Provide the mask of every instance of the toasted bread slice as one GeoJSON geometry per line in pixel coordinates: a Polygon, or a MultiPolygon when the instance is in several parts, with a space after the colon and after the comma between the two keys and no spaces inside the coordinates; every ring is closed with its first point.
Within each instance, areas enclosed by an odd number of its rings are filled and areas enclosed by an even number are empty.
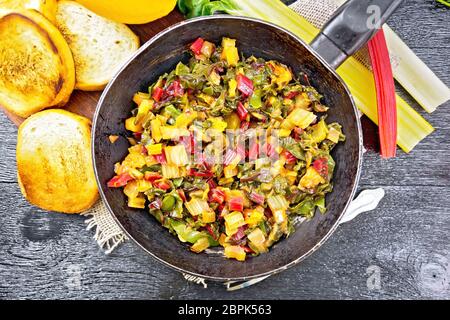
{"type": "Polygon", "coordinates": [[[23,10],[9,13],[0,18],[0,104],[8,110],[22,117],[26,117],[47,107],[64,105],[69,99],[75,84],[75,70],[73,58],[69,47],[58,29],[53,25],[41,14],[33,10],[23,10]]]}
{"type": "Polygon", "coordinates": [[[93,205],[98,198],[98,191],[94,173],[91,152],[91,144],[90,135],[91,123],[89,119],[83,117],[61,109],[50,109],[35,114],[25,120],[19,128],[16,154],[19,185],[24,196],[31,203],[46,210],[68,213],[77,213],[85,211],[93,205]]]}
{"type": "Polygon", "coordinates": [[[0,0],[0,16],[1,16],[12,11],[28,9],[32,9],[37,11],[44,15],[44,16],[54,24],[56,20],[56,16],[57,0],[0,0]]]}
{"type": "Polygon", "coordinates": [[[113,76],[118,69],[139,47],[139,39],[126,25],[108,20],[96,14],[74,1],[59,1],[57,6],[56,23],[69,45],[74,56],[76,72],[76,88],[89,91],[99,90],[103,89],[113,76]]]}

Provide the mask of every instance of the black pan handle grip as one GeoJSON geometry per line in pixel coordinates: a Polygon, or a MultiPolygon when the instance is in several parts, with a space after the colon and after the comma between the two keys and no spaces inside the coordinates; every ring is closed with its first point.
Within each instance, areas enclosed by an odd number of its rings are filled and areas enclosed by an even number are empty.
{"type": "Polygon", "coordinates": [[[334,68],[339,67],[347,58],[353,54],[368,42],[394,12],[402,2],[402,0],[349,0],[337,10],[328,23],[323,28],[319,35],[312,41],[311,47],[334,68]]]}

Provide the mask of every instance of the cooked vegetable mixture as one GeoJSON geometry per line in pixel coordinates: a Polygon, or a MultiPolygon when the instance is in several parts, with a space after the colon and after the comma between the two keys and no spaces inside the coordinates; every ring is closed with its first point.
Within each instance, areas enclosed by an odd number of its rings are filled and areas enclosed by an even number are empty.
{"type": "Polygon", "coordinates": [[[126,158],[115,166],[116,175],[107,184],[113,188],[121,187],[128,198],[128,207],[147,209],[159,222],[182,241],[191,244],[191,251],[198,253],[212,246],[222,246],[226,257],[244,261],[247,255],[257,255],[265,252],[276,242],[294,231],[293,221],[296,216],[313,218],[317,207],[322,214],[326,210],[325,195],[332,190],[331,181],[335,164],[330,154],[331,148],[345,139],[339,123],[326,123],[327,107],[320,103],[321,97],[309,83],[305,74],[296,79],[288,67],[276,61],[267,61],[252,56],[248,58],[239,55],[235,39],[223,38],[221,47],[199,38],[189,47],[192,56],[187,64],[180,62],[172,72],[163,75],[149,87],[148,93],[137,92],[133,100],[138,106],[124,125],[134,134],[129,139],[132,145],[126,158]]]}

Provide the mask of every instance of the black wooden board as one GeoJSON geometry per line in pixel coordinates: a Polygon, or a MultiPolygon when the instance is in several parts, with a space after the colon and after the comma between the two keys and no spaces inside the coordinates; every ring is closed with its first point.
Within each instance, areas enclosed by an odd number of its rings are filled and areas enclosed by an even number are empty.
{"type": "MultiPolygon", "coordinates": [[[[92,238],[94,233],[85,230],[84,217],[45,212],[29,205],[21,196],[16,177],[15,150],[17,128],[0,112],[0,298],[80,299],[180,299],[184,298],[225,299],[261,298],[266,299],[315,299],[332,298],[347,299],[450,298],[450,104],[446,103],[430,116],[413,104],[436,128],[436,132],[422,142],[410,155],[400,152],[396,159],[382,161],[376,153],[370,152],[365,155],[361,189],[383,187],[387,194],[378,208],[341,227],[321,249],[300,265],[245,290],[229,293],[219,284],[210,284],[208,289],[185,281],[181,275],[156,262],[130,241],[109,256],[105,255],[92,238]],[[373,281],[379,273],[380,287],[373,281]],[[81,275],[80,282],[74,281],[74,276],[81,275]]],[[[450,86],[450,10],[432,0],[409,0],[389,23],[413,50],[431,67],[446,84],[450,86]]]]}

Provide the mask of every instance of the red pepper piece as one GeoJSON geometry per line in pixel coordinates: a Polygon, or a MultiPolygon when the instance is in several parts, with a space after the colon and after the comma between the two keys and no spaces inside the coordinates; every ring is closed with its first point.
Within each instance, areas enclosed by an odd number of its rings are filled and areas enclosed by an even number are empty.
{"type": "Polygon", "coordinates": [[[237,211],[242,212],[243,210],[243,203],[244,201],[242,197],[234,197],[230,199],[229,203],[229,207],[230,211],[237,211]]]}
{"type": "Polygon", "coordinates": [[[326,158],[319,158],[314,161],[313,164],[314,169],[323,177],[326,178],[328,177],[328,159],[326,158]]]}
{"type": "Polygon", "coordinates": [[[163,89],[159,87],[155,87],[153,90],[152,98],[157,102],[159,102],[162,98],[163,94],[165,93],[164,89],[163,89]]]}
{"type": "Polygon", "coordinates": [[[196,55],[200,55],[201,54],[201,50],[204,42],[204,40],[200,37],[194,41],[190,47],[191,51],[196,55]]]}
{"type": "Polygon", "coordinates": [[[179,97],[184,95],[184,90],[179,80],[175,80],[167,87],[166,92],[168,96],[170,96],[179,97]]]}
{"type": "Polygon", "coordinates": [[[246,121],[248,113],[248,111],[243,104],[239,101],[237,105],[237,114],[241,121],[246,121]]]}
{"type": "Polygon", "coordinates": [[[193,174],[194,176],[199,177],[212,177],[214,175],[210,170],[207,170],[203,171],[194,171],[193,174]]]}
{"type": "Polygon", "coordinates": [[[246,97],[248,97],[252,95],[254,89],[252,80],[245,76],[246,75],[238,74],[236,78],[237,84],[237,89],[246,97]]]}
{"type": "Polygon", "coordinates": [[[291,164],[291,163],[295,163],[297,160],[298,159],[287,150],[284,150],[282,154],[286,159],[286,163],[291,164]]]}
{"type": "Polygon", "coordinates": [[[165,191],[169,189],[170,189],[170,185],[167,181],[163,180],[157,180],[159,181],[155,181],[153,184],[155,187],[156,188],[163,190],[165,190],[165,191]]]}
{"type": "Polygon", "coordinates": [[[214,174],[209,170],[197,170],[192,168],[188,170],[188,174],[189,176],[204,177],[212,177],[214,174]]]}
{"type": "Polygon", "coordinates": [[[210,188],[210,189],[214,189],[218,186],[217,185],[214,180],[215,179],[209,179],[207,182],[210,188]]]}
{"type": "Polygon", "coordinates": [[[211,202],[215,202],[219,204],[222,204],[225,200],[225,194],[222,190],[218,189],[212,189],[210,192],[209,201],[211,202]]]}
{"type": "Polygon", "coordinates": [[[122,174],[114,176],[111,180],[108,181],[107,186],[111,188],[117,188],[125,186],[130,181],[135,179],[130,175],[127,173],[122,173],[122,174]]]}
{"type": "Polygon", "coordinates": [[[148,171],[144,173],[144,178],[146,181],[153,182],[156,180],[161,179],[162,177],[159,173],[155,172],[152,172],[148,171]]]}
{"type": "Polygon", "coordinates": [[[186,195],[185,194],[183,190],[181,189],[177,189],[177,192],[181,199],[185,202],[187,201],[186,195]]]}

